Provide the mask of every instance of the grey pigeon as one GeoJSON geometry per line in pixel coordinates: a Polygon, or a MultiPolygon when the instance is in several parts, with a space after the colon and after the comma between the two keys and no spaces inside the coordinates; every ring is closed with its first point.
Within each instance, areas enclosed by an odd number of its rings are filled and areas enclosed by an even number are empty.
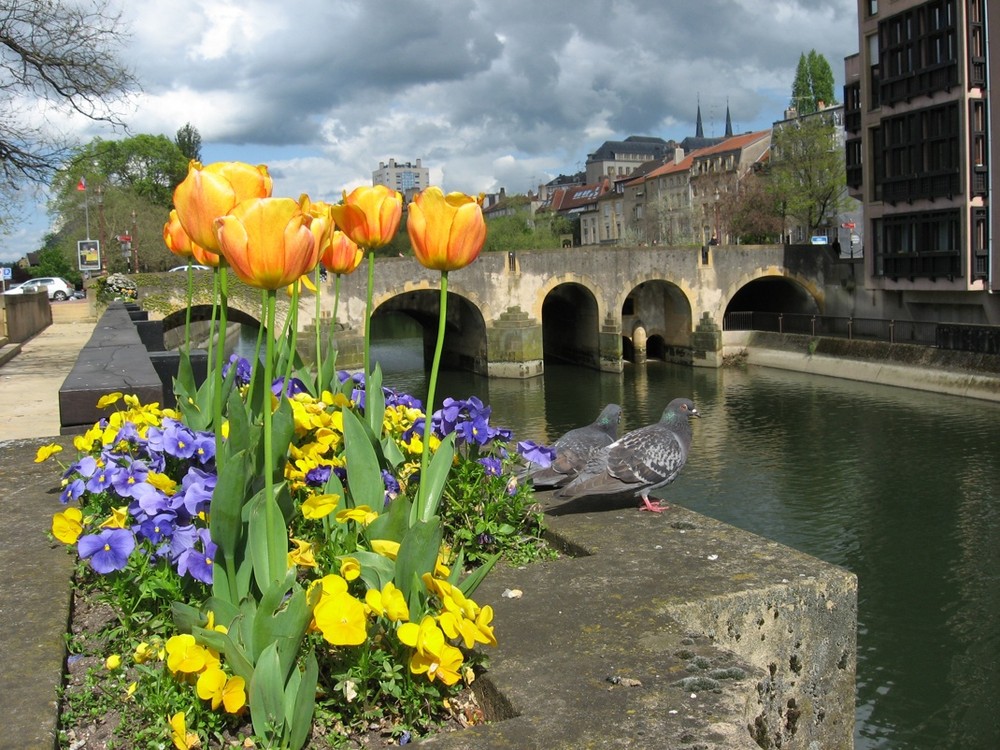
{"type": "Polygon", "coordinates": [[[686,398],[676,398],[669,403],[658,422],[629,432],[597,453],[580,472],[578,477],[554,493],[559,498],[575,498],[590,495],[615,495],[630,492],[643,500],[640,510],[660,512],[663,508],[650,502],[648,493],[673,481],[685,465],[689,453],[692,434],[689,417],[701,417],[693,402],[686,398]]]}
{"type": "Polygon", "coordinates": [[[607,404],[594,423],[568,431],[554,443],[555,457],[549,467],[537,468],[527,474],[527,478],[531,479],[535,487],[562,487],[574,479],[592,457],[601,449],[615,441],[622,408],[616,404],[607,404]]]}

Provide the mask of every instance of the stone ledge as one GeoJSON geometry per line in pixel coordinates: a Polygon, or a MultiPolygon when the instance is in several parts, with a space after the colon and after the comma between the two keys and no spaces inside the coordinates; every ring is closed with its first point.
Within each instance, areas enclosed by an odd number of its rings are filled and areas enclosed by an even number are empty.
{"type": "Polygon", "coordinates": [[[551,536],[578,556],[518,569],[495,569],[476,593],[477,602],[494,606],[499,648],[486,650],[491,666],[474,685],[493,723],[431,738],[420,744],[440,748],[648,748],[726,750],[745,748],[848,748],[853,747],[857,581],[853,574],[778,544],[676,506],[661,515],[640,513],[632,502],[601,507],[602,498],[585,498],[557,505],[547,493],[538,495],[548,512],[547,522],[551,536]],[[521,589],[522,599],[503,598],[505,589],[521,589]]]}

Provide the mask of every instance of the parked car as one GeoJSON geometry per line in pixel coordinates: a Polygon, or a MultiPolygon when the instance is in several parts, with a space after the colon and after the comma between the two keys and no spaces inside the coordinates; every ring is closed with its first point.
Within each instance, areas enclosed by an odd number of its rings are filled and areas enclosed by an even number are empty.
{"type": "Polygon", "coordinates": [[[186,272],[189,268],[196,271],[205,270],[212,270],[209,266],[198,264],[192,264],[186,265],[179,266],[169,269],[169,272],[186,272]]]}
{"type": "Polygon", "coordinates": [[[45,287],[49,299],[61,301],[70,298],[74,293],[74,287],[64,279],[57,277],[38,277],[22,283],[8,290],[6,294],[19,294],[40,291],[45,287]]]}

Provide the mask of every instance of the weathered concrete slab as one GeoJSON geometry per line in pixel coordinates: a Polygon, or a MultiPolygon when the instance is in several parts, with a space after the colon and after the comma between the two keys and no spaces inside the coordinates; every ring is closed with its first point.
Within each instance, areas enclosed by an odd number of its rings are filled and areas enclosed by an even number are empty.
{"type": "Polygon", "coordinates": [[[632,504],[602,509],[600,499],[585,498],[559,506],[544,494],[550,532],[578,556],[516,570],[499,569],[489,576],[474,598],[493,605],[500,647],[489,651],[490,669],[475,685],[496,723],[424,741],[429,746],[448,748],[726,748],[851,748],[853,743],[856,642],[856,578],[849,572],[677,506],[660,515],[641,513],[632,504]],[[521,599],[504,598],[507,589],[523,590],[521,599]]]}
{"type": "Polygon", "coordinates": [[[101,396],[114,391],[135,394],[143,403],[162,402],[163,386],[130,316],[130,312],[119,303],[110,305],[98,322],[89,341],[80,352],[74,365],[59,391],[59,405],[61,434],[70,434],[84,431],[107,414],[97,408],[97,403],[101,396]]]}
{"type": "MultiPolygon", "coordinates": [[[[47,538],[52,516],[60,507],[58,499],[58,468],[51,461],[40,464],[33,463],[37,448],[52,440],[11,440],[0,442],[0,578],[0,664],[0,694],[3,706],[3,730],[0,734],[0,750],[50,750],[54,747],[58,713],[57,692],[62,677],[65,654],[65,635],[68,626],[73,559],[63,545],[47,538]]],[[[67,438],[56,439],[68,453],[73,449],[67,438]]]]}

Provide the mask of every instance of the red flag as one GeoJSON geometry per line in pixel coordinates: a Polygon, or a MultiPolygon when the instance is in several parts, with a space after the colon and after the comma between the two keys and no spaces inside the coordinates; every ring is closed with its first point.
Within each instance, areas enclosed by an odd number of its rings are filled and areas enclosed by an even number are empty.
{"type": "Polygon", "coordinates": [[[78,183],[77,188],[78,191],[86,191],[86,182],[84,177],[81,177],[78,183]]]}

